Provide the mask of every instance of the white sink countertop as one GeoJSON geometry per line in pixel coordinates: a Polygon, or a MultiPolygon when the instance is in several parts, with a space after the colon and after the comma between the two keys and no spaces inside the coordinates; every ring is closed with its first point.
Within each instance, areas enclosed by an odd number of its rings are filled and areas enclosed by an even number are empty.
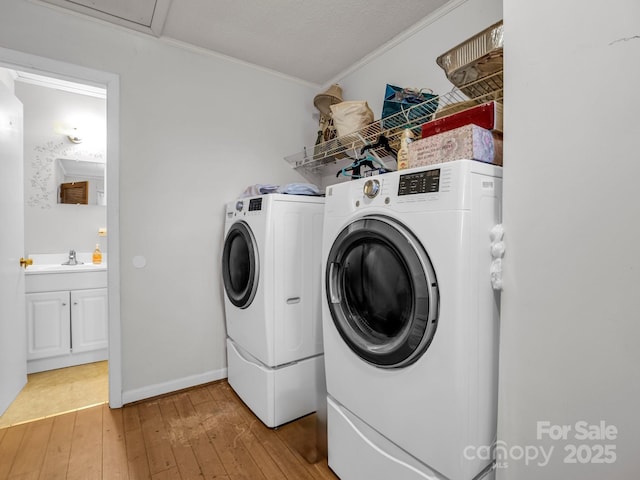
{"type": "Polygon", "coordinates": [[[25,274],[32,274],[75,273],[97,271],[103,271],[107,270],[107,265],[105,253],[103,253],[103,260],[101,264],[92,264],[92,252],[77,252],[76,257],[79,263],[76,265],[64,265],[68,260],[68,253],[58,254],[35,254],[28,256],[33,260],[33,264],[26,267],[25,274]]]}

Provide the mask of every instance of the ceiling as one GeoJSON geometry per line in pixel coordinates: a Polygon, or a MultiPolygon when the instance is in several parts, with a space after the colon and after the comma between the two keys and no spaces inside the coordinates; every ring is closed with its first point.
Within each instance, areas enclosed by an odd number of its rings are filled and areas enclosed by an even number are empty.
{"type": "Polygon", "coordinates": [[[318,85],[326,84],[370,54],[405,32],[450,0],[158,0],[40,0],[51,4],[162,38],[178,41],[225,55],[318,85]]]}

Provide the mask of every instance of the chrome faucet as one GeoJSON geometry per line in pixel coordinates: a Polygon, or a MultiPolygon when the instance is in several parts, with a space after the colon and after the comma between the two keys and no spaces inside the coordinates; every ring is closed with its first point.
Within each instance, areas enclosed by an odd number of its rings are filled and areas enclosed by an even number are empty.
{"type": "Polygon", "coordinates": [[[67,261],[62,264],[64,265],[76,265],[84,263],[82,262],[78,262],[76,256],[76,251],[72,249],[72,250],[69,251],[69,257],[67,261]]]}

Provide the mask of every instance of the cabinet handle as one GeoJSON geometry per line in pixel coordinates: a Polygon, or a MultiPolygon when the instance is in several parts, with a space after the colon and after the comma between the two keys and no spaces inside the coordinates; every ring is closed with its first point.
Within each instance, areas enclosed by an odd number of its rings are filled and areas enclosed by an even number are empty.
{"type": "Polygon", "coordinates": [[[78,305],[78,304],[77,300],[76,302],[73,302],[73,305],[78,305]]]}
{"type": "Polygon", "coordinates": [[[66,306],[68,304],[66,302],[62,302],[62,306],[66,306]]]}

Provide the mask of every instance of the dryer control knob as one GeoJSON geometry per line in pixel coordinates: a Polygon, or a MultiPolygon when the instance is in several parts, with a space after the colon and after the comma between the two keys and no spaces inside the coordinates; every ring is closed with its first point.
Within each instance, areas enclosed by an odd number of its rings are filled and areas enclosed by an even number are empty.
{"type": "Polygon", "coordinates": [[[368,198],[372,198],[376,197],[379,192],[380,188],[380,184],[379,180],[375,179],[369,179],[364,183],[363,190],[364,195],[368,197],[368,198]]]}
{"type": "Polygon", "coordinates": [[[237,201],[235,206],[236,210],[237,211],[239,212],[243,210],[243,201],[237,201]]]}

